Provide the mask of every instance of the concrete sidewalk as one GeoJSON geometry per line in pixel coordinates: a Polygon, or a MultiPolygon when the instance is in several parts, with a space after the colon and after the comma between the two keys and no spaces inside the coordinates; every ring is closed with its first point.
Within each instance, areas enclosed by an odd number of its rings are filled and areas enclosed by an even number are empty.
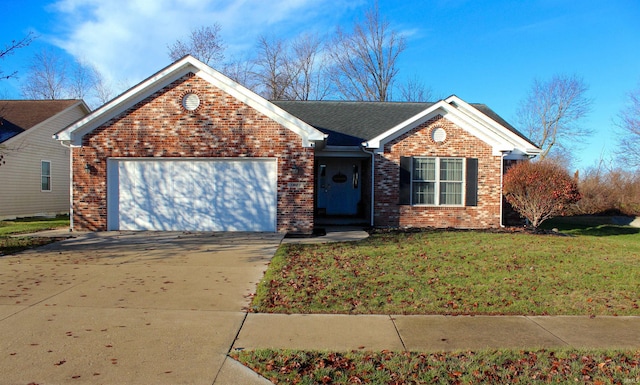
{"type": "Polygon", "coordinates": [[[338,315],[312,315],[256,314],[250,313],[247,317],[232,349],[253,349],[262,348],[346,351],[350,350],[437,351],[468,350],[511,348],[515,349],[554,348],[601,348],[640,349],[640,317],[597,317],[593,318],[576,316],[468,316],[338,315]]]}

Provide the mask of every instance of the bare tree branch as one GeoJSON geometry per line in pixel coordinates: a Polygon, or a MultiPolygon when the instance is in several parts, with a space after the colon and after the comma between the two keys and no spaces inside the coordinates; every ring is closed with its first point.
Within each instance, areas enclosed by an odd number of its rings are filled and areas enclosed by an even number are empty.
{"type": "Polygon", "coordinates": [[[178,40],[172,45],[168,46],[169,50],[169,57],[175,61],[189,54],[208,65],[213,65],[224,61],[224,45],[220,35],[221,27],[217,22],[211,26],[203,27],[193,30],[186,41],[178,40]]]}
{"type": "Polygon", "coordinates": [[[63,61],[61,57],[48,50],[43,50],[34,55],[27,77],[22,86],[22,92],[24,97],[31,99],[61,99],[67,97],[68,84],[67,83],[67,64],[63,61]]]}
{"type": "Polygon", "coordinates": [[[235,60],[228,62],[223,65],[222,72],[231,79],[247,88],[255,91],[258,87],[258,81],[254,72],[254,64],[252,60],[248,59],[235,59],[235,60]]]}
{"type": "Polygon", "coordinates": [[[426,87],[423,81],[416,75],[400,85],[399,87],[400,96],[402,101],[413,102],[427,102],[431,101],[432,97],[432,92],[431,88],[426,87]]]}
{"type": "Polygon", "coordinates": [[[366,12],[364,22],[355,24],[352,33],[347,33],[338,28],[330,55],[334,63],[334,67],[331,73],[331,78],[339,93],[346,99],[377,101],[385,101],[390,100],[390,94],[398,69],[396,65],[398,56],[406,49],[406,41],[398,32],[391,30],[388,22],[381,19],[377,4],[372,9],[366,12]]]}
{"type": "Polygon", "coordinates": [[[291,86],[292,76],[298,76],[291,73],[290,59],[288,58],[286,42],[282,39],[272,38],[261,36],[258,43],[258,52],[255,61],[255,65],[257,69],[256,74],[260,84],[260,94],[267,99],[274,100],[287,99],[287,93],[291,86]]]}
{"type": "Polygon", "coordinates": [[[75,99],[86,99],[90,92],[95,89],[97,80],[97,71],[89,64],[80,60],[72,67],[68,81],[68,96],[75,99]]]}
{"type": "Polygon", "coordinates": [[[92,67],[94,72],[94,77],[95,81],[93,87],[94,94],[96,99],[99,103],[101,105],[105,104],[113,98],[114,92],[112,87],[95,67],[92,67]]]}
{"type": "MultiPolygon", "coordinates": [[[[15,53],[15,51],[19,49],[24,48],[30,45],[36,37],[33,32],[29,32],[26,36],[19,40],[13,40],[8,44],[4,46],[4,48],[0,49],[0,60],[15,53]]],[[[7,75],[6,75],[2,69],[0,69],[0,80],[6,80],[16,76],[17,71],[15,71],[7,75]]]]}
{"type": "Polygon", "coordinates": [[[592,100],[586,96],[589,87],[578,76],[555,75],[548,81],[535,80],[526,98],[521,102],[517,113],[519,122],[531,140],[542,149],[540,159],[547,157],[552,149],[569,151],[573,145],[582,142],[593,132],[578,123],[591,111],[592,100]]]}
{"type": "Polygon", "coordinates": [[[291,80],[290,89],[288,93],[288,98],[296,100],[321,100],[328,96],[330,92],[330,85],[327,74],[327,62],[323,54],[323,41],[316,35],[303,34],[292,42],[291,48],[290,62],[286,64],[291,80]]]}
{"type": "Polygon", "coordinates": [[[620,129],[620,133],[618,145],[617,154],[627,167],[631,168],[640,169],[640,83],[637,88],[628,94],[628,101],[626,107],[620,112],[617,124],[620,129]]]}

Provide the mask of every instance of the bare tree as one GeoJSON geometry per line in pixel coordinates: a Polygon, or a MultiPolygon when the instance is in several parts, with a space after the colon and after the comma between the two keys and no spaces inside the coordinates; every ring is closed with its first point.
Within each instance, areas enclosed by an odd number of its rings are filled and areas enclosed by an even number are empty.
{"type": "Polygon", "coordinates": [[[621,131],[617,153],[622,161],[630,168],[640,169],[640,83],[637,88],[628,94],[629,99],[626,107],[621,111],[617,124],[621,131]]]}
{"type": "Polygon", "coordinates": [[[568,151],[575,144],[583,142],[591,134],[591,130],[579,124],[580,120],[586,116],[591,110],[592,100],[586,96],[588,87],[583,80],[575,75],[570,76],[564,75],[556,75],[547,81],[534,80],[528,95],[521,103],[517,112],[518,120],[530,139],[542,149],[540,159],[546,158],[553,149],[568,151]]]}
{"type": "MultiPolygon", "coordinates": [[[[8,44],[3,47],[0,51],[0,60],[15,53],[16,50],[29,46],[33,41],[36,38],[33,32],[29,32],[26,36],[19,40],[13,40],[8,44]]],[[[4,80],[9,79],[16,76],[17,70],[9,74],[5,74],[1,68],[0,70],[0,80],[4,80]]]]}
{"type": "Polygon", "coordinates": [[[284,40],[275,38],[269,38],[261,36],[258,43],[257,56],[255,60],[256,76],[259,81],[259,92],[263,97],[273,100],[287,99],[287,93],[291,86],[292,76],[296,75],[291,73],[290,62],[287,52],[287,44],[284,40]]]}
{"type": "Polygon", "coordinates": [[[381,18],[377,4],[372,9],[366,12],[364,22],[354,24],[352,33],[348,33],[338,29],[329,55],[334,63],[331,78],[339,93],[346,99],[376,101],[386,101],[390,99],[390,93],[396,76],[398,72],[397,62],[398,56],[406,49],[406,41],[398,32],[390,29],[389,23],[381,18]]]}
{"type": "Polygon", "coordinates": [[[323,40],[316,35],[311,35],[305,34],[300,36],[292,42],[291,47],[290,61],[286,65],[291,80],[288,98],[296,100],[323,100],[330,92],[330,83],[328,79],[327,66],[327,62],[324,57],[323,40]]]}
{"type": "Polygon", "coordinates": [[[42,50],[34,55],[25,83],[22,86],[22,92],[24,96],[30,99],[61,99],[67,96],[67,63],[59,56],[55,54],[50,50],[42,50]]]}
{"type": "Polygon", "coordinates": [[[95,80],[94,85],[94,94],[95,98],[100,105],[105,104],[113,98],[114,92],[112,87],[102,75],[98,70],[93,67],[95,80]]]}
{"type": "Polygon", "coordinates": [[[400,97],[402,101],[413,102],[427,102],[431,101],[432,97],[432,92],[431,88],[426,87],[423,81],[416,75],[414,77],[410,78],[403,83],[399,87],[400,97]]]}
{"type": "Polygon", "coordinates": [[[69,97],[76,99],[86,99],[89,95],[90,92],[95,90],[98,75],[96,70],[89,64],[83,61],[79,61],[70,69],[70,75],[68,78],[68,87],[67,92],[69,97]]]}
{"type": "Polygon", "coordinates": [[[254,61],[250,59],[235,59],[224,64],[222,71],[227,77],[249,89],[253,90],[257,90],[259,83],[254,70],[254,61]]]}
{"type": "Polygon", "coordinates": [[[82,99],[91,107],[102,104],[111,99],[113,92],[111,88],[97,69],[89,63],[83,61],[69,60],[51,50],[44,50],[34,55],[27,75],[22,85],[22,93],[25,98],[32,99],[63,99],[67,98],[82,99]]]}
{"type": "Polygon", "coordinates": [[[175,61],[189,54],[208,65],[213,65],[224,61],[224,46],[223,41],[220,35],[221,27],[217,22],[211,26],[201,27],[192,31],[187,40],[177,40],[173,45],[169,46],[169,57],[175,61]]]}

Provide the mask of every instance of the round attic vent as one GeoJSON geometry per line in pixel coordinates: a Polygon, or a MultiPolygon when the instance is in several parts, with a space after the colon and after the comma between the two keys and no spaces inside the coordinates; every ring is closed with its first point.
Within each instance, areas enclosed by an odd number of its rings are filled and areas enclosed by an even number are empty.
{"type": "Polygon", "coordinates": [[[200,105],[200,99],[198,95],[194,93],[188,93],[182,97],[182,106],[188,111],[193,111],[197,109],[200,105]]]}
{"type": "Polygon", "coordinates": [[[436,143],[441,143],[445,141],[447,136],[447,133],[445,129],[441,127],[437,127],[432,130],[431,136],[432,140],[436,143]]]}

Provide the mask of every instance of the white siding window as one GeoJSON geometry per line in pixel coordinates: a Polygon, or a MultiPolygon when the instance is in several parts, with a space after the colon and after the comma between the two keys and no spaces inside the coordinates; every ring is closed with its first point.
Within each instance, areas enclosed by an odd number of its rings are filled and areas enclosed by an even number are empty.
{"type": "Polygon", "coordinates": [[[51,162],[49,161],[43,161],[45,160],[41,161],[41,191],[46,192],[52,191],[51,190],[51,162]]]}

